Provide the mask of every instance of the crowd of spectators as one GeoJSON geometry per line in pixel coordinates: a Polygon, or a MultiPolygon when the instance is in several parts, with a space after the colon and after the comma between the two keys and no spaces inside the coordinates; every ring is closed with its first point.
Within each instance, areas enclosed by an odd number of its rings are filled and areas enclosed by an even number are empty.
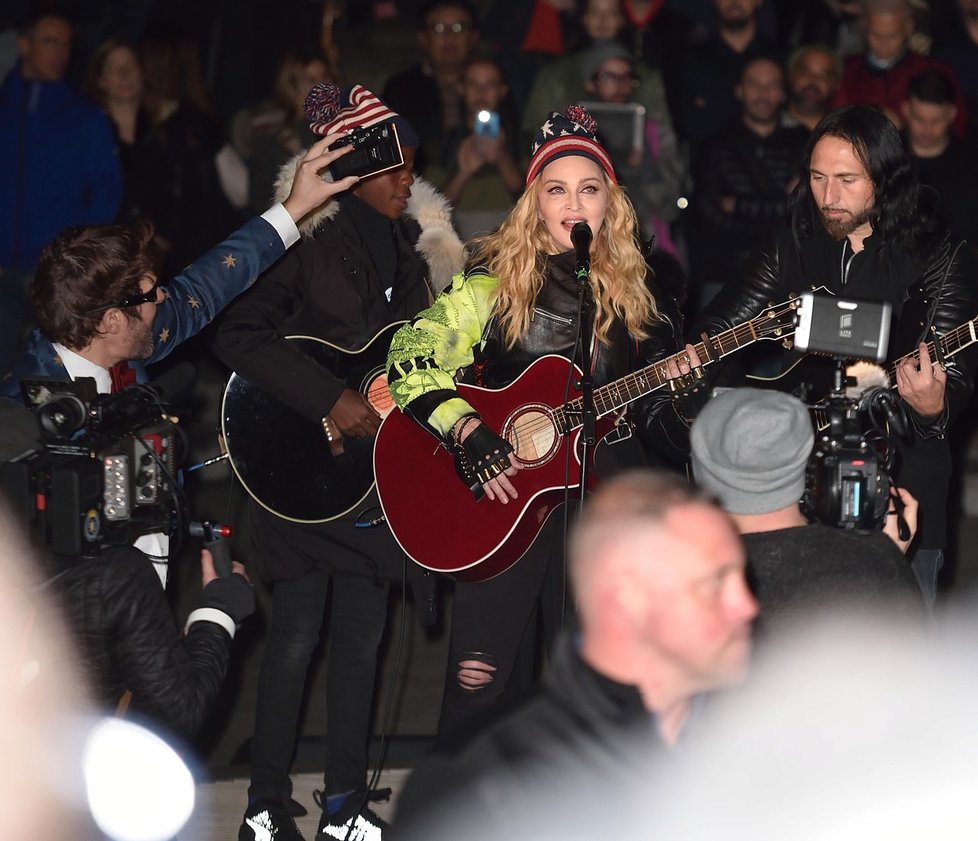
{"type": "Polygon", "coordinates": [[[796,178],[804,136],[831,107],[855,102],[877,105],[908,135],[923,178],[941,194],[940,213],[958,234],[968,235],[973,167],[966,152],[976,133],[968,128],[978,120],[978,2],[968,0],[861,0],[791,3],[774,0],[539,0],[532,2],[457,0],[344,3],[289,4],[273,16],[258,4],[245,4],[236,19],[149,1],[119,17],[108,2],[80,11],[72,5],[45,4],[24,23],[6,18],[0,66],[10,68],[0,95],[0,142],[17,162],[0,181],[0,264],[7,344],[0,353],[0,368],[8,365],[21,326],[23,290],[38,250],[67,224],[152,219],[171,274],[267,202],[278,166],[309,141],[301,106],[306,91],[316,82],[371,82],[387,103],[419,128],[417,171],[448,195],[464,238],[492,231],[518,196],[529,137],[547,113],[580,101],[610,105],[596,110],[601,136],[639,213],[644,235],[679,258],[688,271],[690,309],[703,305],[730,278],[757,236],[780,216],[783,196],[796,178]],[[940,107],[950,115],[948,139],[924,149],[920,111],[940,107]],[[246,27],[257,52],[247,67],[227,39],[243,40],[246,27]],[[68,158],[43,152],[53,138],[74,157],[68,179],[57,168],[68,158]],[[375,32],[399,33],[398,49],[386,50],[375,32]],[[493,113],[490,135],[477,129],[479,112],[493,113]],[[48,109],[72,107],[84,118],[48,109]],[[925,70],[928,80],[910,84],[925,70]]]}
{"type": "Polygon", "coordinates": [[[686,273],[686,315],[691,317],[728,283],[756,242],[785,218],[785,200],[798,181],[808,135],[833,107],[850,104],[877,105],[900,131],[923,184],[932,189],[937,214],[955,236],[978,244],[978,167],[972,148],[978,135],[978,0],[452,0],[381,0],[235,4],[203,12],[187,3],[143,0],[118,17],[116,3],[22,3],[22,20],[0,14],[0,184],[0,375],[6,373],[30,321],[25,292],[40,252],[67,226],[150,220],[168,278],[271,203],[280,166],[312,143],[303,101],[316,83],[367,83],[418,131],[415,170],[448,198],[462,240],[492,233],[522,193],[531,137],[549,113],[582,102],[597,119],[598,133],[637,212],[643,238],[673,257],[686,273]]]}

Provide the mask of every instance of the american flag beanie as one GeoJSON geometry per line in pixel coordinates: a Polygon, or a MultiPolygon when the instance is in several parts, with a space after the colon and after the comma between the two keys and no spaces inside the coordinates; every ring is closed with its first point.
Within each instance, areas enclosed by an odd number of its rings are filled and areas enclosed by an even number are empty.
{"type": "Polygon", "coordinates": [[[420,146],[420,141],[414,129],[406,119],[389,108],[375,95],[361,85],[355,85],[340,89],[336,84],[317,84],[310,91],[305,100],[304,109],[312,131],[320,136],[335,132],[348,132],[354,129],[363,128],[385,123],[393,123],[396,127],[401,146],[420,146]]]}
{"type": "Polygon", "coordinates": [[[597,122],[585,109],[577,105],[567,107],[564,114],[552,111],[547,120],[536,133],[532,148],[532,155],[526,174],[526,186],[530,184],[547,164],[558,158],[577,155],[587,157],[599,165],[613,182],[617,180],[610,157],[596,137],[597,122]]]}

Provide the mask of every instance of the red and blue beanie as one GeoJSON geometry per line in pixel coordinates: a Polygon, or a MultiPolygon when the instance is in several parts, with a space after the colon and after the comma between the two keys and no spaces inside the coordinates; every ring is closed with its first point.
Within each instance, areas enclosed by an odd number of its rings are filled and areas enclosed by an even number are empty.
{"type": "Polygon", "coordinates": [[[585,109],[577,105],[566,108],[564,115],[553,111],[535,135],[531,158],[526,175],[527,186],[535,179],[547,164],[558,158],[577,155],[587,157],[599,165],[613,182],[617,180],[610,156],[596,138],[597,122],[585,109]]]}
{"type": "Polygon", "coordinates": [[[396,127],[401,146],[420,146],[420,140],[410,123],[383,103],[378,97],[361,85],[355,85],[340,89],[336,84],[317,84],[310,91],[305,100],[304,110],[312,131],[320,136],[336,132],[344,132],[386,123],[393,123],[396,127]]]}

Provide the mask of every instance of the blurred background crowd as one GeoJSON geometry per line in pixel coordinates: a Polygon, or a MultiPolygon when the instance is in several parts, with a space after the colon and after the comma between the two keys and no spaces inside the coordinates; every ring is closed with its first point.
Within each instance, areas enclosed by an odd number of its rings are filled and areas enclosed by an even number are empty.
{"type": "MultiPolygon", "coordinates": [[[[323,81],[364,84],[420,130],[422,143],[415,168],[448,196],[462,237],[489,231],[503,218],[518,194],[533,132],[548,112],[578,101],[589,104],[648,237],[677,256],[688,271],[688,309],[695,312],[732,274],[756,237],[782,216],[785,196],[793,186],[807,132],[830,107],[859,102],[881,106],[905,134],[924,182],[938,190],[940,213],[954,235],[971,239],[978,215],[972,212],[976,167],[967,153],[978,123],[978,2],[967,0],[476,0],[461,2],[305,0],[200,4],[180,2],[27,2],[7,2],[0,14],[0,148],[8,165],[0,183],[0,262],[11,299],[14,278],[28,278],[40,247],[65,225],[151,218],[166,256],[165,276],[175,273],[250,215],[267,207],[278,166],[311,140],[301,105],[310,86],[323,81]],[[18,77],[63,82],[65,102],[27,106],[19,99],[18,77]],[[71,166],[51,166],[48,143],[73,148],[71,166]],[[476,114],[493,113],[488,133],[477,128],[476,114]],[[31,26],[45,10],[66,16],[31,26]]],[[[22,311],[13,299],[5,307],[3,367],[13,352],[22,311]]]]}

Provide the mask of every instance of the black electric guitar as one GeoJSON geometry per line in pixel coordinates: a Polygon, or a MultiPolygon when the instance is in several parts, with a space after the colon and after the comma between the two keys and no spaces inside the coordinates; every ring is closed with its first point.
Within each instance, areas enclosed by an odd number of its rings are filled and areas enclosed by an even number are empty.
{"type": "MultiPolygon", "coordinates": [[[[320,426],[235,372],[228,381],[222,401],[222,433],[232,467],[247,492],[266,509],[284,519],[304,523],[320,523],[339,518],[359,507],[373,488],[373,437],[345,437],[331,445],[320,426]]],[[[349,387],[364,394],[383,419],[394,406],[387,387],[386,356],[394,333],[406,322],[395,322],[377,333],[365,346],[352,352],[312,336],[289,336],[285,338],[345,381],[349,387]]]]}

